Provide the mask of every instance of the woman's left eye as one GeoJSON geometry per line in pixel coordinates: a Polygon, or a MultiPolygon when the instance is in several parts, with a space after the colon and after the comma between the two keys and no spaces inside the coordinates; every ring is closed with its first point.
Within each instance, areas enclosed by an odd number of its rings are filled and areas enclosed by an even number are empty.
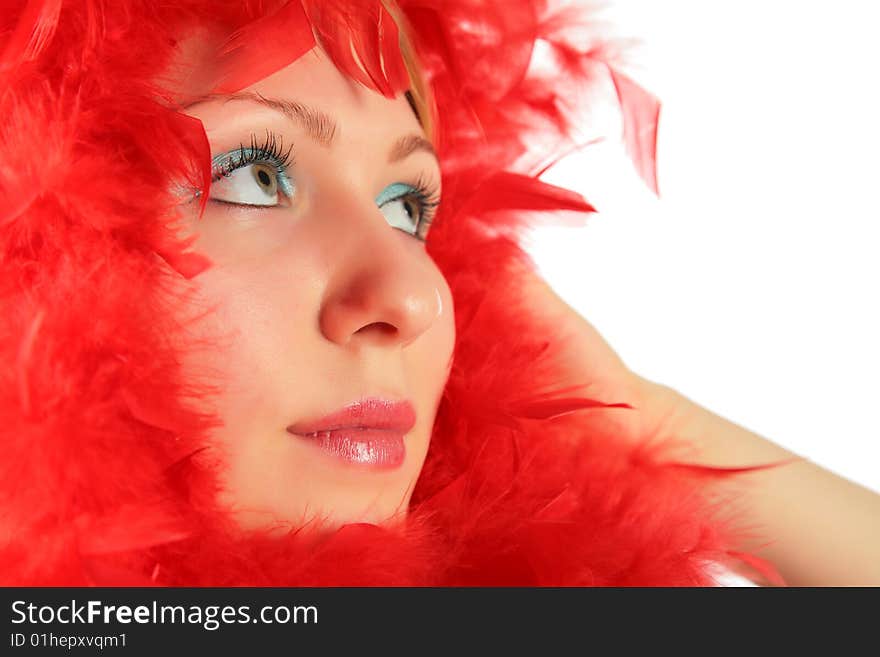
{"type": "Polygon", "coordinates": [[[433,210],[439,203],[425,187],[421,185],[416,187],[403,183],[394,183],[384,189],[376,199],[376,203],[387,220],[395,228],[399,228],[423,241],[426,239],[427,231],[433,217],[433,210]]]}

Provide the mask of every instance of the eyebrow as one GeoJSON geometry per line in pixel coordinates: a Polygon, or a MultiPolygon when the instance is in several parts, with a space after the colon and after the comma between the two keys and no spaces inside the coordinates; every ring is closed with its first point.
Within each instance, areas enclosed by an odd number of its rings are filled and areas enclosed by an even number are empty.
{"type": "MultiPolygon", "coordinates": [[[[254,92],[236,92],[238,93],[206,94],[186,105],[187,108],[200,103],[216,100],[253,102],[277,111],[300,126],[314,142],[329,148],[338,132],[338,123],[329,115],[324,112],[295,101],[282,99],[268,98],[254,92]]],[[[411,134],[399,138],[392,146],[389,152],[388,163],[394,163],[400,161],[419,151],[427,152],[440,162],[437,154],[431,142],[419,134],[411,134]]]]}

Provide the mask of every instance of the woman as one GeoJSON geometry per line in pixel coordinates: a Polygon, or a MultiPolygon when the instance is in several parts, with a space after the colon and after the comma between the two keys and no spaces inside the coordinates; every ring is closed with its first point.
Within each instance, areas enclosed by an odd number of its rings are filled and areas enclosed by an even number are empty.
{"type": "MultiPolygon", "coordinates": [[[[673,391],[632,374],[602,339],[537,278],[515,238],[535,210],[591,211],[578,195],[537,182],[540,169],[573,145],[571,120],[559,102],[610,71],[631,135],[652,134],[657,113],[654,101],[608,64],[612,46],[590,36],[576,11],[549,12],[544,4],[470,1],[213,3],[191,0],[165,9],[148,2],[100,3],[19,2],[3,19],[4,143],[2,242],[4,471],[2,581],[7,584],[311,585],[334,584],[710,585],[720,567],[752,566],[769,583],[864,583],[877,577],[876,497],[699,408],[673,391]],[[838,524],[850,569],[838,571],[808,538],[810,523],[827,520],[853,508],[838,524]],[[557,66],[553,74],[526,71],[537,38],[550,42],[557,66]],[[835,503],[826,512],[805,487],[808,478],[827,483],[835,503]],[[776,510],[772,500],[802,494],[776,510]],[[728,480],[753,484],[743,492],[728,480]],[[753,542],[777,541],[761,551],[753,542]]],[[[653,180],[652,144],[630,139],[631,151],[650,185],[653,180]]]]}

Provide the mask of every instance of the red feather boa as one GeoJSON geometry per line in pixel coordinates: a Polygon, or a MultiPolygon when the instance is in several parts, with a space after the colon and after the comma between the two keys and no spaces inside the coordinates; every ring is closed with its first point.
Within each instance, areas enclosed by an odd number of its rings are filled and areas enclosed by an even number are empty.
{"type": "Polygon", "coordinates": [[[231,35],[220,54],[216,89],[238,89],[296,59],[319,39],[342,72],[381,93],[392,96],[407,85],[394,24],[376,0],[266,2],[5,0],[0,16],[4,47],[0,59],[0,304],[0,439],[2,443],[0,514],[0,584],[23,585],[712,585],[708,562],[731,562],[734,530],[700,494],[700,474],[664,461],[664,446],[639,437],[613,441],[593,430],[590,418],[609,411],[558,389],[552,363],[560,342],[518,297],[515,268],[531,264],[516,239],[536,211],[593,211],[580,195],[539,182],[537,173],[576,145],[570,104],[599,101],[602,80],[612,83],[624,117],[628,149],[649,186],[655,186],[653,156],[659,103],[613,67],[612,45],[597,37],[589,15],[574,9],[552,9],[542,0],[405,0],[402,5],[437,98],[445,202],[427,247],[453,289],[458,336],[452,372],[438,412],[432,443],[405,522],[394,526],[348,525],[326,537],[305,529],[282,538],[240,532],[216,500],[217,466],[204,446],[217,419],[196,410],[212,388],[182,376],[175,350],[187,348],[185,324],[174,323],[172,308],[186,308],[192,276],[209,265],[174,238],[176,180],[205,188],[210,160],[202,125],[172,110],[173,93],[156,82],[171,60],[177,35],[199,25],[219,26],[231,35]],[[549,44],[554,66],[537,74],[528,68],[538,38],[549,44]],[[353,42],[363,69],[350,54],[353,42]]]}

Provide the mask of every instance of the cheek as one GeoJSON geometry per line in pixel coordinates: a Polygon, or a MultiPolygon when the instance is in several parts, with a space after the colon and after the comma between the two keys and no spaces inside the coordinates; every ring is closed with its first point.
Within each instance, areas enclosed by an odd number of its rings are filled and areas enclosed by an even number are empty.
{"type": "Polygon", "coordinates": [[[417,342],[419,346],[413,345],[418,362],[412,364],[410,374],[412,383],[421,387],[426,397],[438,399],[445,387],[453,357],[456,335],[453,299],[447,283],[438,271],[438,287],[440,312],[430,329],[417,342]]]}
{"type": "Polygon", "coordinates": [[[437,320],[437,325],[438,339],[441,343],[440,349],[443,371],[445,372],[444,379],[444,385],[449,372],[449,368],[451,368],[456,338],[456,330],[454,308],[454,302],[451,291],[444,278],[442,285],[439,289],[441,300],[441,310],[440,315],[437,320]]]}
{"type": "Polygon", "coordinates": [[[289,280],[297,280],[296,273],[286,268],[286,282],[275,273],[279,268],[267,267],[261,269],[219,268],[206,272],[199,282],[203,304],[212,310],[199,325],[198,336],[215,348],[199,350],[197,365],[215,374],[220,392],[217,399],[217,411],[229,429],[243,430],[267,421],[276,422],[279,414],[289,410],[278,407],[296,398],[297,373],[303,366],[303,345],[310,344],[313,323],[308,319],[316,312],[309,285],[290,285],[289,280]],[[283,389],[286,399],[278,397],[283,389]]]}

